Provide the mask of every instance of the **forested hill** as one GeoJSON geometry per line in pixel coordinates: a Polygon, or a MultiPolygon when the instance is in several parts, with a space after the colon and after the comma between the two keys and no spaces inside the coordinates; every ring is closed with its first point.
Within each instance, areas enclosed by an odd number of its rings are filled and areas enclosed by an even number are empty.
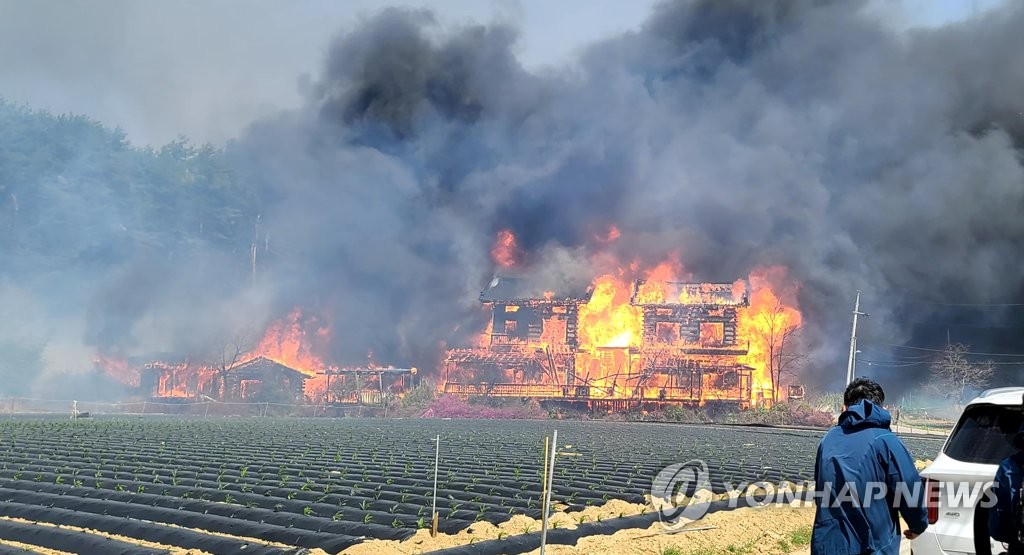
{"type": "Polygon", "coordinates": [[[0,100],[0,276],[19,280],[57,273],[87,279],[134,258],[149,257],[185,262],[191,255],[210,249],[246,252],[251,241],[255,216],[254,201],[226,167],[220,150],[211,146],[193,147],[184,138],[157,149],[132,147],[120,130],[109,129],[83,116],[49,114],[0,100]]]}
{"type": "Polygon", "coordinates": [[[255,199],[228,168],[222,150],[209,146],[196,147],[182,139],[156,149],[133,147],[120,130],[107,128],[83,116],[50,114],[0,100],[0,394],[63,398],[116,397],[118,384],[96,375],[93,363],[98,352],[120,357],[139,356],[163,350],[188,353],[199,348],[192,344],[213,336],[228,312],[216,303],[231,304],[230,295],[249,282],[249,254],[257,220],[255,199]]]}

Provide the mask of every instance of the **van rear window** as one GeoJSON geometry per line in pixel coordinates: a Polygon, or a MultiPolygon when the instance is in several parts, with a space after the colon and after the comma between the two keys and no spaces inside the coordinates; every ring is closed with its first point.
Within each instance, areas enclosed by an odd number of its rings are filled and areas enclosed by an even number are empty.
{"type": "Polygon", "coordinates": [[[1024,418],[1021,406],[1010,406],[986,404],[978,404],[967,408],[952,433],[944,451],[946,455],[960,461],[983,464],[997,464],[1017,451],[1010,442],[1020,428],[1024,418]]]}

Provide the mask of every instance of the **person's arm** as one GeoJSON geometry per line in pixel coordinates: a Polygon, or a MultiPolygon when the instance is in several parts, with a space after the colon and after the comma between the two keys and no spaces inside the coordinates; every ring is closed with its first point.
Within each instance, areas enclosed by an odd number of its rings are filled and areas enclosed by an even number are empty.
{"type": "Polygon", "coordinates": [[[905,536],[909,539],[913,539],[923,532],[928,526],[926,503],[927,494],[921,477],[917,470],[912,457],[902,442],[894,435],[890,435],[885,442],[888,448],[888,467],[886,473],[886,484],[890,491],[897,491],[898,487],[911,494],[902,498],[896,508],[908,526],[905,536]]]}
{"type": "Polygon", "coordinates": [[[821,495],[824,487],[822,481],[820,463],[822,448],[820,441],[816,453],[814,472],[815,490],[816,494],[813,499],[815,506],[820,505],[821,495]]]}
{"type": "Polygon", "coordinates": [[[988,527],[990,536],[1000,542],[1011,542],[1017,540],[1012,535],[1013,528],[1012,517],[1013,510],[1012,489],[1009,473],[1008,461],[1004,460],[1000,465],[997,471],[992,488],[995,498],[995,505],[990,508],[988,516],[988,527]]]}

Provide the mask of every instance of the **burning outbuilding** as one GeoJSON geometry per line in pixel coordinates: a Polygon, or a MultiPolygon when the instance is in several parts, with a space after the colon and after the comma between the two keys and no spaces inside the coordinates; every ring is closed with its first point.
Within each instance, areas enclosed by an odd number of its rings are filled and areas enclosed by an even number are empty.
{"type": "Polygon", "coordinates": [[[224,373],[221,394],[221,401],[260,401],[301,402],[304,397],[304,384],[307,377],[301,372],[265,357],[260,356],[230,368],[224,373]]]}
{"type": "Polygon", "coordinates": [[[143,394],[150,398],[192,398],[203,397],[229,402],[263,402],[268,401],[288,403],[302,402],[305,383],[309,376],[298,370],[264,356],[254,356],[220,371],[210,367],[191,367],[186,364],[171,364],[155,362],[142,367],[140,384],[143,394]]]}
{"type": "MultiPolygon", "coordinates": [[[[370,363],[357,367],[339,367],[328,364],[316,354],[318,342],[329,335],[329,327],[319,325],[317,319],[305,317],[300,309],[294,309],[286,317],[271,324],[253,349],[243,348],[244,340],[233,341],[213,358],[217,362],[196,364],[188,361],[174,363],[158,361],[146,364],[134,374],[140,396],[150,399],[177,400],[201,399],[232,402],[314,403],[332,405],[382,405],[389,396],[398,395],[410,387],[416,373],[415,368],[397,368],[370,363]],[[306,333],[306,328],[314,328],[315,334],[306,333]]],[[[96,362],[104,368],[131,366],[127,362],[103,359],[96,362]]],[[[117,374],[133,375],[129,371],[117,374]]]]}

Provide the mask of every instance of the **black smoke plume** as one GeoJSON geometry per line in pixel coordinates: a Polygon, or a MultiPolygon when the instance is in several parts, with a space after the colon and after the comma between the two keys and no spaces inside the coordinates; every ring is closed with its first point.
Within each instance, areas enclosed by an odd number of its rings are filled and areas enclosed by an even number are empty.
{"type": "MultiPolygon", "coordinates": [[[[537,272],[548,272],[555,263],[569,276],[587,275],[588,254],[609,247],[623,258],[654,263],[675,250],[698,279],[731,281],[762,265],[784,265],[799,288],[799,300],[814,351],[806,380],[828,386],[841,379],[854,292],[859,288],[872,315],[862,328],[862,346],[933,340],[943,330],[919,328],[921,322],[957,319],[958,311],[930,303],[980,303],[1021,299],[1024,186],[1024,100],[1024,10],[1014,4],[972,20],[932,30],[893,32],[857,2],[677,2],[661,4],[641,29],[590,46],[571,70],[536,72],[525,71],[513,54],[516,30],[500,24],[438,30],[430,13],[389,9],[332,43],[324,70],[302,109],[256,125],[230,151],[245,180],[257,188],[279,257],[273,262],[279,302],[329,306],[336,320],[336,357],[359,357],[371,350],[394,361],[426,363],[437,358],[438,345],[474,327],[476,293],[494,271],[487,254],[497,230],[511,229],[527,252],[538,253],[537,272]],[[597,246],[592,237],[613,223],[623,235],[612,247],[597,246]]],[[[987,340],[962,328],[956,333],[980,345],[987,340]]],[[[1024,323],[1010,313],[1001,322],[1024,323]]]]}

